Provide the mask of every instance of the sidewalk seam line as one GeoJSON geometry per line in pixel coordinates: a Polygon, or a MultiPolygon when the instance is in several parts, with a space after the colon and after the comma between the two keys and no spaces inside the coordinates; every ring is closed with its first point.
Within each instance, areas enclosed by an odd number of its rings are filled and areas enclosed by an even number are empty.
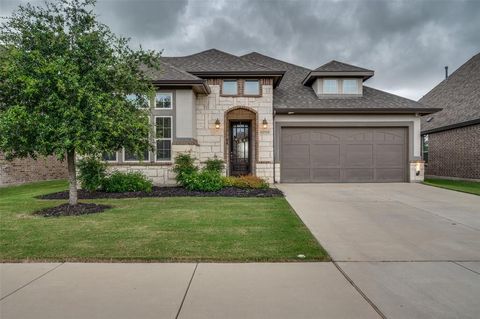
{"type": "Polygon", "coordinates": [[[332,261],[332,262],[339,271],[344,277],[353,287],[364,299],[374,310],[382,319],[387,319],[387,318],[382,312],[373,302],[354,282],[346,273],[336,262],[337,261],[332,261]]]}
{"type": "Polygon", "coordinates": [[[2,301],[8,297],[12,295],[22,289],[26,287],[35,281],[36,281],[51,272],[63,265],[66,263],[64,262],[63,262],[51,269],[39,276],[35,278],[18,288],[13,291],[0,299],[0,301],[2,301]]]}
{"type": "Polygon", "coordinates": [[[480,275],[480,273],[465,266],[455,261],[453,261],[453,263],[461,267],[474,273],[480,275]]]}
{"type": "Polygon", "coordinates": [[[179,308],[175,317],[175,319],[178,319],[187,295],[194,277],[199,263],[196,263],[195,267],[192,274],[186,289],[185,293],[183,297],[180,305],[179,308]]]}

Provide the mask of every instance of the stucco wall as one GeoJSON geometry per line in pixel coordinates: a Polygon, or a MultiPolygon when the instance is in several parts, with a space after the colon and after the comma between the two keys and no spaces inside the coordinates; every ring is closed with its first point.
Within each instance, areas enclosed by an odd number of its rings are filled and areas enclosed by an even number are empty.
{"type": "Polygon", "coordinates": [[[20,159],[16,159],[12,161],[7,161],[2,153],[0,153],[0,187],[3,186],[19,184],[44,180],[61,179],[66,179],[68,175],[66,161],[59,161],[54,157],[40,158],[36,160],[30,158],[20,159]]]}
{"type": "Polygon", "coordinates": [[[480,179],[480,124],[478,124],[429,134],[429,159],[426,165],[426,176],[432,176],[449,177],[473,179],[480,179]]]}

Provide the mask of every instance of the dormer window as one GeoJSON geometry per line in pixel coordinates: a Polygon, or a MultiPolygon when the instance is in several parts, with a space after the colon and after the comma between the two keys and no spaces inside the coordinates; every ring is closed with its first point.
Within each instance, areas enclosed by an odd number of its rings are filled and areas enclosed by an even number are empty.
{"type": "Polygon", "coordinates": [[[338,81],[335,79],[324,79],[323,82],[323,93],[326,94],[338,94],[338,81]]]}
{"type": "Polygon", "coordinates": [[[358,81],[355,79],[344,79],[343,82],[343,86],[342,88],[343,94],[358,94],[358,81]]]}

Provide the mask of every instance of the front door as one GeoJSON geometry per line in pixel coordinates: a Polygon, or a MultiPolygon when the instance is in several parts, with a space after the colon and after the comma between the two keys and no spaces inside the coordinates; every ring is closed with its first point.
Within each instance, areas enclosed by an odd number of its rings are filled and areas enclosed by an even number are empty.
{"type": "Polygon", "coordinates": [[[250,156],[251,152],[250,147],[250,122],[242,121],[238,122],[230,122],[230,175],[234,176],[247,175],[251,173],[251,165],[250,156]]]}

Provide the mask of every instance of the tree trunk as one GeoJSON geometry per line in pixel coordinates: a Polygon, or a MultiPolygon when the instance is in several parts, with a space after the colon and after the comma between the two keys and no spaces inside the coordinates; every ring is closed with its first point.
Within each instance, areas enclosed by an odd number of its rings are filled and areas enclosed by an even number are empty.
{"type": "Polygon", "coordinates": [[[69,179],[69,204],[71,205],[75,205],[78,203],[77,190],[76,174],[75,155],[75,150],[71,150],[67,152],[67,160],[69,179]]]}

